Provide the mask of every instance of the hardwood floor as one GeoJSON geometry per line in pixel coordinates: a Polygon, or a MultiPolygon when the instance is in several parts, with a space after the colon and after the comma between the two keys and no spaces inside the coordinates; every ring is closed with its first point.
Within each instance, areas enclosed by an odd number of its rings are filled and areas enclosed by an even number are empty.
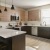
{"type": "Polygon", "coordinates": [[[50,39],[47,39],[38,37],[27,35],[26,36],[26,46],[30,46],[31,47],[36,48],[36,50],[50,50],[50,39]]]}

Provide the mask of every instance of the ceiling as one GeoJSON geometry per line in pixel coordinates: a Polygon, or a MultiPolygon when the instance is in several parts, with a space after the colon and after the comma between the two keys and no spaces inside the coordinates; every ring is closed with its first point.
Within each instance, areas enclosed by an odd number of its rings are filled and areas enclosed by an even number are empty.
{"type": "MultiPolygon", "coordinates": [[[[40,6],[48,4],[50,4],[50,0],[13,0],[13,4],[16,6],[27,9],[28,8],[30,8],[40,6]]],[[[6,3],[10,5],[12,4],[12,0],[6,0],[6,3]]],[[[5,0],[1,0],[2,3],[5,3],[5,0]]]]}

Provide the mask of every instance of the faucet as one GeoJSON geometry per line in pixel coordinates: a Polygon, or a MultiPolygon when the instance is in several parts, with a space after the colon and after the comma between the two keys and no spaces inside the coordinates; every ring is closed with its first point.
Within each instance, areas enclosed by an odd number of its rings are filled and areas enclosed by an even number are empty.
{"type": "Polygon", "coordinates": [[[43,25],[44,23],[46,27],[46,22],[44,20],[43,25]]]}

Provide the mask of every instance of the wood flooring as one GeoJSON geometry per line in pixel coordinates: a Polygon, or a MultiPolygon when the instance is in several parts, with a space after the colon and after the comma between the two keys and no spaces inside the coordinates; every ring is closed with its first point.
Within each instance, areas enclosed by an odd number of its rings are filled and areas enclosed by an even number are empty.
{"type": "Polygon", "coordinates": [[[50,39],[48,39],[37,37],[29,35],[26,35],[26,46],[29,46],[35,48],[37,50],[50,50],[50,39]]]}

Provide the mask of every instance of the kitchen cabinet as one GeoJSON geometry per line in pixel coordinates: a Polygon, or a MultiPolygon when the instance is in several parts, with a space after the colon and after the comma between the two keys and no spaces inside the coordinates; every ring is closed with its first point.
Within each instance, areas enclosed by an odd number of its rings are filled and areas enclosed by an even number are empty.
{"type": "Polygon", "coordinates": [[[22,31],[26,31],[28,33],[25,33],[31,35],[31,26],[22,26],[21,29],[22,31]]]}
{"type": "Polygon", "coordinates": [[[19,28],[14,28],[14,30],[19,30],[19,28]]]}
{"type": "Polygon", "coordinates": [[[23,34],[16,36],[12,37],[12,50],[25,50],[25,34],[23,34]]]}
{"type": "Polygon", "coordinates": [[[37,36],[37,28],[39,27],[33,26],[32,27],[32,35],[37,36]]]}
{"type": "Polygon", "coordinates": [[[49,38],[50,40],[50,27],[38,27],[38,37],[49,38]]]}
{"type": "Polygon", "coordinates": [[[28,11],[28,20],[31,21],[39,21],[40,19],[40,10],[38,9],[34,10],[32,10],[28,11]]]}
{"type": "Polygon", "coordinates": [[[25,21],[26,20],[25,17],[25,10],[20,10],[20,19],[21,21],[25,21]]]}
{"type": "Polygon", "coordinates": [[[10,37],[6,38],[0,37],[0,49],[1,50],[25,50],[25,34],[21,34],[19,35],[15,36],[17,35],[10,37]],[[3,45],[4,42],[4,47],[3,45]],[[2,46],[1,45],[2,43],[2,46]],[[5,46],[5,44],[6,44],[6,45],[5,46]],[[6,47],[6,48],[5,49],[5,47],[6,47]],[[2,49],[1,48],[2,47],[2,49]]]}

